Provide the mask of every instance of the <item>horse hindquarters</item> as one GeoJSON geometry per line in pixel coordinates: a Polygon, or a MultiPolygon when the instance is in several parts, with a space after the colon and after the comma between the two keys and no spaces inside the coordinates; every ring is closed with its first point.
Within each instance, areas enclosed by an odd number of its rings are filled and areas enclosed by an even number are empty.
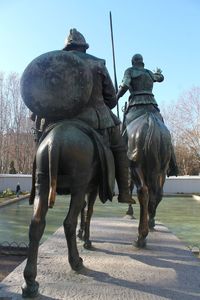
{"type": "Polygon", "coordinates": [[[152,116],[151,121],[153,129],[151,141],[150,146],[148,152],[148,158],[149,158],[146,170],[148,170],[147,175],[147,184],[149,188],[149,203],[148,207],[149,219],[149,228],[154,228],[155,222],[156,210],[163,196],[163,188],[165,181],[168,167],[171,155],[171,137],[169,132],[165,124],[158,119],[152,116]]]}
{"type": "Polygon", "coordinates": [[[127,154],[130,161],[131,175],[132,179],[136,185],[137,193],[138,198],[140,206],[140,213],[138,231],[138,237],[136,242],[136,246],[141,248],[146,246],[146,238],[149,232],[148,225],[148,207],[149,197],[148,188],[147,184],[144,170],[145,154],[144,150],[145,140],[147,133],[148,125],[146,115],[145,115],[136,119],[129,124],[127,128],[128,142],[128,150],[127,154]]]}
{"type": "Polygon", "coordinates": [[[95,176],[94,157],[94,144],[88,136],[78,129],[65,122],[57,126],[50,131],[39,146],[36,157],[36,195],[34,199],[34,214],[31,222],[29,235],[30,237],[30,244],[27,262],[24,272],[25,283],[22,288],[23,292],[23,297],[33,297],[37,295],[38,291],[38,284],[35,280],[37,273],[37,258],[39,242],[44,231],[45,225],[45,218],[48,208],[48,196],[50,201],[50,207],[54,201],[56,189],[63,189],[71,192],[71,200],[68,214],[64,222],[64,228],[67,241],[69,262],[73,270],[79,270],[82,266],[82,260],[79,256],[76,241],[76,233],[77,219],[83,205],[85,197],[90,181],[95,176]]]}
{"type": "Polygon", "coordinates": [[[153,113],[146,113],[133,121],[127,126],[128,138],[128,157],[132,162],[133,174],[135,174],[134,179],[136,184],[139,202],[140,202],[140,216],[138,232],[139,232],[137,244],[141,247],[145,245],[145,240],[149,230],[148,221],[149,210],[155,216],[156,207],[162,198],[162,190],[166,173],[167,166],[169,162],[170,153],[169,146],[171,141],[169,132],[163,122],[161,122],[153,113]]]}

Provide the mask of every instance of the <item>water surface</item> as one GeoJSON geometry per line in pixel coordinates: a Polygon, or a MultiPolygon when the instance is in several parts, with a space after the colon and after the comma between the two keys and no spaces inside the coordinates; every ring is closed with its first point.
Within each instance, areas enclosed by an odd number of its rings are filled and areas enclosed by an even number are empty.
{"type": "MultiPolygon", "coordinates": [[[[0,208],[0,244],[4,242],[4,241],[20,243],[28,243],[28,234],[29,226],[31,219],[33,211],[33,206],[29,206],[28,199],[25,199],[13,204],[8,205],[4,207],[0,208]]],[[[69,197],[57,197],[55,205],[53,209],[49,209],[47,215],[45,232],[42,241],[43,241],[50,235],[54,232],[61,226],[66,215],[69,203],[69,197]]]]}
{"type": "MultiPolygon", "coordinates": [[[[164,197],[157,210],[156,223],[162,222],[165,225],[184,242],[187,246],[192,247],[196,246],[200,248],[200,203],[191,197],[183,197],[164,197]]],[[[10,243],[14,241],[21,244],[23,242],[28,243],[28,231],[33,209],[33,207],[28,205],[28,200],[22,200],[20,202],[0,208],[0,243],[7,241],[10,243]]],[[[43,241],[61,226],[68,210],[69,202],[69,196],[58,196],[54,208],[48,210],[45,231],[42,241],[43,241]]],[[[126,204],[118,204],[115,197],[112,203],[110,201],[103,204],[97,199],[94,209],[94,217],[124,217],[128,207],[126,204]]],[[[137,200],[137,204],[133,206],[136,218],[139,219],[139,205],[137,200]]]]}

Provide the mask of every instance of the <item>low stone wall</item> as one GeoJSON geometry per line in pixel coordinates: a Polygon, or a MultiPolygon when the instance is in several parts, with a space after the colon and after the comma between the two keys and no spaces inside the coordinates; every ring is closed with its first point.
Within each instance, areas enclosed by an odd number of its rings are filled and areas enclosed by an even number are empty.
{"type": "Polygon", "coordinates": [[[0,193],[8,188],[14,191],[16,190],[16,186],[19,182],[21,189],[21,191],[25,191],[29,192],[31,189],[31,185],[32,175],[26,174],[0,174],[0,193]]]}
{"type": "Polygon", "coordinates": [[[166,178],[165,184],[164,187],[164,194],[200,194],[200,176],[180,176],[176,177],[172,177],[166,178]]]}
{"type": "MultiPolygon", "coordinates": [[[[164,187],[164,194],[200,194],[200,176],[180,176],[176,177],[172,177],[166,178],[165,184],[164,187]]],[[[0,192],[1,192],[7,188],[9,188],[14,191],[15,191],[17,183],[19,182],[22,191],[30,191],[31,189],[31,180],[32,176],[31,175],[19,174],[0,174],[0,192]]],[[[115,192],[117,195],[118,191],[117,186],[116,184],[115,192]]],[[[135,188],[133,192],[136,192],[135,188]]]]}
{"type": "MultiPolygon", "coordinates": [[[[200,194],[200,176],[180,176],[176,177],[167,177],[164,186],[164,195],[183,194],[189,194],[187,195],[194,194],[200,194]]],[[[115,192],[117,194],[118,194],[118,190],[116,185],[115,192]]],[[[134,187],[133,193],[136,193],[136,188],[134,187]]]]}

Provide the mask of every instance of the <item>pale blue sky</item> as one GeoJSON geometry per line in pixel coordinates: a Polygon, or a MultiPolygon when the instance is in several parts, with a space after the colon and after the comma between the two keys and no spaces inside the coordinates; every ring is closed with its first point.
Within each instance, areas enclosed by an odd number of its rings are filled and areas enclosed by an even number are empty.
{"type": "MultiPolygon", "coordinates": [[[[146,68],[153,70],[157,67],[162,68],[165,79],[163,83],[155,85],[154,90],[155,97],[162,111],[162,103],[166,103],[176,101],[180,95],[194,86],[200,86],[200,40],[199,36],[200,28],[200,0],[128,0],[124,1],[110,0],[26,0],[0,0],[0,71],[6,72],[15,71],[21,74],[29,62],[42,53],[62,48],[64,44],[64,39],[68,35],[70,28],[77,28],[85,37],[90,46],[87,53],[106,59],[107,67],[113,80],[113,70],[109,18],[109,11],[112,11],[117,74],[118,86],[121,82],[125,69],[131,65],[132,54],[139,53],[143,55],[146,68]]],[[[120,107],[128,97],[127,93],[120,102],[120,107]]]]}

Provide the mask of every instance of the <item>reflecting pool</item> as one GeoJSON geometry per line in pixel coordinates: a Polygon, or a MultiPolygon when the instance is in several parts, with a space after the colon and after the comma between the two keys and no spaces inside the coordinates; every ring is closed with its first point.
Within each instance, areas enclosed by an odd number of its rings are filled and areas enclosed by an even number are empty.
{"type": "MultiPolygon", "coordinates": [[[[183,197],[164,197],[157,209],[156,223],[162,222],[165,225],[187,245],[191,247],[196,246],[200,248],[200,203],[191,197],[183,197]]],[[[33,207],[28,205],[28,199],[25,199],[13,204],[0,208],[0,243],[7,241],[10,243],[14,241],[21,244],[23,242],[28,243],[28,231],[33,209],[33,207]]],[[[47,214],[45,232],[41,242],[54,232],[61,226],[69,208],[69,196],[58,196],[54,208],[49,210],[47,214]]],[[[94,210],[94,217],[124,217],[128,207],[126,204],[118,204],[115,196],[112,203],[109,201],[103,204],[97,199],[94,210]]],[[[139,219],[139,205],[137,200],[137,204],[133,206],[136,218],[139,219]]]]}
{"type": "MultiPolygon", "coordinates": [[[[33,206],[29,206],[28,199],[25,199],[13,204],[8,205],[4,207],[0,208],[0,244],[4,242],[4,241],[20,243],[28,243],[28,234],[29,226],[31,219],[33,211],[33,206]]],[[[56,229],[63,225],[62,224],[67,212],[69,204],[69,197],[57,197],[55,205],[53,209],[49,209],[47,215],[45,232],[43,236],[42,241],[43,241],[51,234],[56,231],[56,229]]]]}

